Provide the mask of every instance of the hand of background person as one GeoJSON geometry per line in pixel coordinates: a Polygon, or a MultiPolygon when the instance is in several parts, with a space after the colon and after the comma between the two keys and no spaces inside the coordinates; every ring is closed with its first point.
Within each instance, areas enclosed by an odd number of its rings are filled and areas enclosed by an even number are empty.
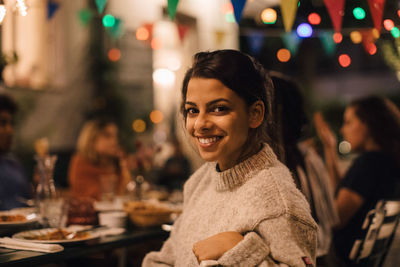
{"type": "Polygon", "coordinates": [[[337,139],[335,135],[328,124],[323,117],[322,113],[321,112],[318,112],[314,113],[314,123],[318,137],[319,137],[324,147],[325,148],[332,149],[336,149],[337,145],[337,139]]]}
{"type": "Polygon", "coordinates": [[[237,232],[229,231],[231,232],[223,232],[207,238],[198,242],[193,245],[193,251],[199,262],[206,260],[217,260],[227,251],[231,249],[237,245],[244,238],[241,234],[237,232]]]}

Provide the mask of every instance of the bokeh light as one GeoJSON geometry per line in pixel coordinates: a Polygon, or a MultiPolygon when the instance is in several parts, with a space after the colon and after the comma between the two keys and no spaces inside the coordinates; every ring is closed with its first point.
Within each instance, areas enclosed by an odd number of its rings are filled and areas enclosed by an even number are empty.
{"type": "Polygon", "coordinates": [[[307,38],[308,37],[312,36],[313,31],[311,25],[310,25],[307,23],[301,23],[297,28],[297,33],[299,37],[307,38]]]}
{"type": "Polygon", "coordinates": [[[341,43],[343,39],[343,37],[341,33],[337,32],[333,34],[333,41],[336,43],[341,43]]]}
{"type": "Polygon", "coordinates": [[[353,9],[353,14],[356,19],[361,20],[365,18],[366,14],[364,9],[360,7],[357,7],[353,9]]]}
{"type": "Polygon", "coordinates": [[[291,56],[291,54],[289,50],[284,48],[280,48],[282,49],[279,49],[277,53],[277,57],[280,62],[286,62],[290,60],[291,56]]]}
{"type": "Polygon", "coordinates": [[[143,27],[139,27],[136,31],[136,38],[139,40],[144,41],[149,39],[150,38],[150,34],[147,28],[143,27]]]}
{"type": "Polygon", "coordinates": [[[234,12],[233,5],[230,3],[224,3],[226,4],[222,5],[221,11],[223,14],[232,13],[234,12]]]}
{"type": "Polygon", "coordinates": [[[350,38],[353,43],[358,44],[362,42],[362,34],[358,31],[352,31],[350,34],[350,38]]]}
{"type": "Polygon", "coordinates": [[[391,29],[395,26],[393,20],[389,19],[385,19],[383,22],[384,27],[387,31],[391,31],[391,29]]]}
{"type": "Polygon", "coordinates": [[[309,24],[316,25],[320,24],[321,20],[321,18],[319,14],[315,13],[311,13],[310,15],[309,13],[308,20],[311,23],[309,24]]]}
{"type": "Polygon", "coordinates": [[[276,22],[277,18],[277,14],[275,10],[271,8],[267,8],[263,10],[261,14],[261,18],[264,24],[274,24],[276,22]]]}
{"type": "Polygon", "coordinates": [[[150,120],[155,124],[161,123],[163,121],[164,117],[163,113],[161,111],[157,110],[153,110],[150,114],[150,120]]]}
{"type": "Polygon", "coordinates": [[[113,48],[108,51],[108,56],[109,60],[115,62],[119,60],[121,56],[121,51],[117,48],[113,48]]]}
{"type": "Polygon", "coordinates": [[[138,132],[136,133],[141,133],[145,131],[146,129],[146,122],[144,120],[140,119],[136,119],[136,121],[135,119],[132,125],[133,131],[138,132]]]}
{"type": "Polygon", "coordinates": [[[342,154],[347,154],[351,152],[351,145],[350,143],[346,141],[342,141],[341,143],[340,141],[339,148],[339,152],[342,154]]]}
{"type": "Polygon", "coordinates": [[[226,14],[225,15],[225,20],[228,22],[233,23],[237,22],[235,20],[234,14],[232,13],[228,13],[226,14]]]}
{"type": "Polygon", "coordinates": [[[375,39],[379,39],[380,35],[380,32],[375,28],[372,29],[372,34],[375,39]]]}
{"type": "Polygon", "coordinates": [[[0,6],[0,24],[2,23],[6,14],[6,9],[4,5],[2,3],[0,6]]]}
{"type": "Polygon", "coordinates": [[[400,9],[398,11],[397,9],[397,14],[400,18],[400,9]]]}
{"type": "Polygon", "coordinates": [[[397,27],[393,27],[390,32],[391,32],[392,36],[395,38],[399,38],[400,36],[400,31],[397,27]]]}
{"type": "Polygon", "coordinates": [[[369,43],[367,46],[367,52],[371,55],[372,55],[376,54],[377,50],[377,48],[375,44],[373,43],[369,43]]]}
{"type": "Polygon", "coordinates": [[[160,144],[165,142],[166,140],[167,142],[167,134],[166,132],[162,130],[160,130],[156,131],[153,135],[153,139],[156,144],[160,144]]]}
{"type": "Polygon", "coordinates": [[[153,79],[156,84],[166,86],[170,86],[174,84],[175,82],[176,76],[174,72],[168,69],[160,68],[161,69],[156,69],[153,73],[153,79]]]}
{"type": "Polygon", "coordinates": [[[104,27],[112,27],[114,26],[116,21],[114,17],[112,15],[108,14],[106,14],[103,18],[102,22],[103,22],[104,27]]]}
{"type": "Polygon", "coordinates": [[[151,46],[153,50],[157,50],[161,48],[162,47],[162,43],[161,43],[160,39],[156,38],[153,38],[151,41],[151,46]]]}
{"type": "Polygon", "coordinates": [[[351,63],[351,59],[349,55],[345,54],[341,54],[338,59],[340,65],[345,68],[348,67],[351,63]]]}

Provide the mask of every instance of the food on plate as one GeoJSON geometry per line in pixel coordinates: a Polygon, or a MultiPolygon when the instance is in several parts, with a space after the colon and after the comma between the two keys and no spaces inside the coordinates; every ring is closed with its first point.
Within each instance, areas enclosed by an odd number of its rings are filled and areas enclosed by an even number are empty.
{"type": "Polygon", "coordinates": [[[18,214],[1,214],[0,217],[0,222],[23,222],[27,221],[27,219],[24,215],[18,214]]]}
{"type": "Polygon", "coordinates": [[[76,234],[71,238],[66,237],[73,232],[68,231],[61,229],[54,229],[56,230],[48,231],[47,233],[36,235],[28,235],[24,236],[25,239],[30,240],[72,240],[81,239],[89,237],[89,233],[87,232],[76,232],[76,234]]]}

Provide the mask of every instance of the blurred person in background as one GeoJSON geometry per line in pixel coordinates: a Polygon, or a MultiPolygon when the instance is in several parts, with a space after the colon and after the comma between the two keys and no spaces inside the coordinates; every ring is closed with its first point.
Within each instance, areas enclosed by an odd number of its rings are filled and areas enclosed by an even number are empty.
{"type": "Polygon", "coordinates": [[[336,210],[334,206],[334,195],[329,180],[329,176],[323,161],[310,143],[313,140],[305,140],[305,130],[309,125],[309,121],[304,109],[304,101],[299,86],[294,80],[289,77],[277,72],[270,72],[275,91],[275,108],[274,113],[278,128],[282,151],[276,154],[280,155],[280,159],[289,169],[292,173],[295,183],[300,190],[306,197],[310,205],[312,216],[319,225],[318,234],[317,261],[318,265],[323,265],[323,256],[328,254],[332,238],[332,228],[338,221],[336,210]]]}
{"type": "Polygon", "coordinates": [[[104,119],[97,119],[86,122],[83,127],[79,136],[77,144],[77,151],[71,160],[69,171],[69,183],[72,196],[89,197],[100,200],[105,189],[113,191],[118,194],[124,193],[125,187],[131,179],[126,160],[121,151],[118,140],[118,128],[116,124],[110,120],[104,119]]]}
{"type": "Polygon", "coordinates": [[[315,114],[314,119],[317,132],[323,144],[326,163],[330,174],[331,182],[336,190],[335,199],[335,204],[340,220],[333,237],[333,253],[337,256],[339,261],[334,266],[350,266],[349,255],[355,240],[362,236],[362,224],[368,212],[374,208],[380,199],[400,199],[400,112],[398,107],[388,99],[376,96],[369,96],[351,102],[347,107],[344,114],[344,120],[341,132],[345,140],[350,143],[352,151],[360,154],[354,161],[346,173],[342,175],[338,166],[337,139],[320,113],[315,114]]]}
{"type": "Polygon", "coordinates": [[[25,206],[26,201],[31,198],[31,187],[25,175],[23,168],[17,160],[9,154],[11,148],[14,132],[13,119],[17,111],[17,106],[13,99],[9,96],[4,94],[0,94],[0,210],[8,210],[14,208],[25,206]]]}

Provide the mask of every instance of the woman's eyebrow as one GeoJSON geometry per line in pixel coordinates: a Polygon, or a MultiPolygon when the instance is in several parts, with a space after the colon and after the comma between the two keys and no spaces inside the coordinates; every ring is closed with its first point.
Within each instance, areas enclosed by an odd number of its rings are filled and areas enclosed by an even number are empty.
{"type": "MultiPolygon", "coordinates": [[[[214,100],[213,100],[207,103],[206,106],[210,106],[219,102],[225,102],[230,103],[232,102],[227,99],[223,98],[219,98],[214,100]]],[[[186,105],[198,106],[196,104],[196,103],[190,101],[186,101],[185,104],[186,105]]]]}

